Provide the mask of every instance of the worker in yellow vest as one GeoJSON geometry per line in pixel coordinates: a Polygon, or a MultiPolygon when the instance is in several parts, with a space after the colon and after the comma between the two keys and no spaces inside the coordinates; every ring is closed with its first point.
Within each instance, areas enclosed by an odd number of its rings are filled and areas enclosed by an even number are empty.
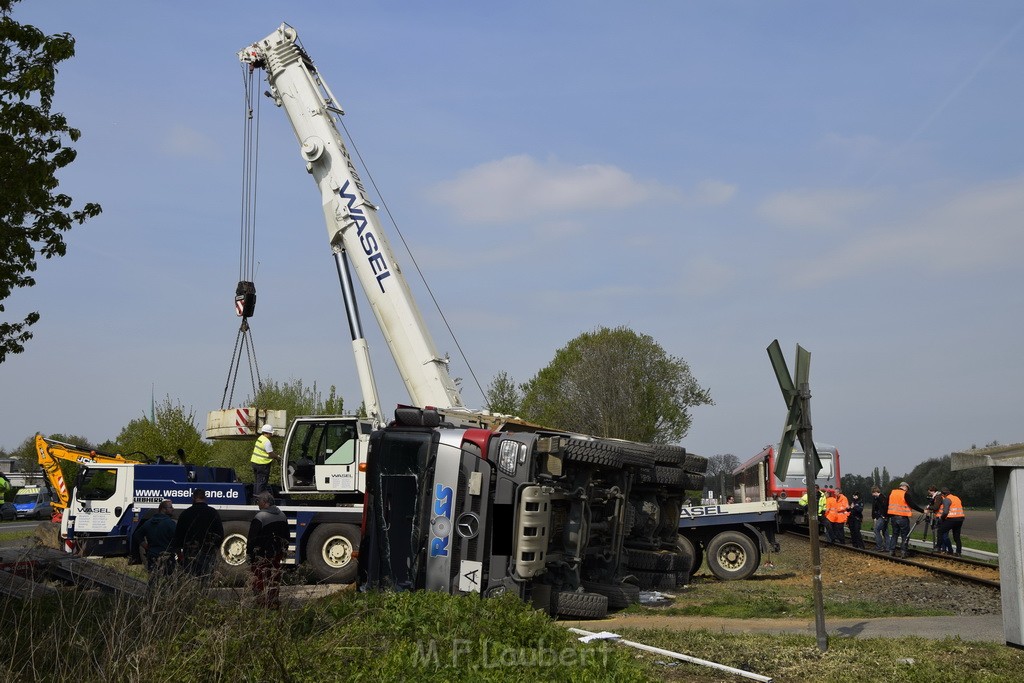
{"type": "Polygon", "coordinates": [[[940,512],[938,551],[959,556],[962,552],[961,530],[965,519],[962,501],[959,497],[951,493],[949,489],[944,487],[942,491],[942,506],[940,512]],[[949,536],[950,531],[956,544],[955,553],[949,536]]]}
{"type": "Polygon", "coordinates": [[[910,519],[913,514],[912,510],[923,513],[923,509],[913,501],[910,495],[908,482],[901,482],[897,488],[890,492],[887,512],[892,528],[888,549],[891,556],[896,556],[897,548],[901,548],[901,556],[906,557],[909,545],[910,519]]]}
{"type": "Polygon", "coordinates": [[[261,427],[260,434],[255,443],[251,458],[251,462],[254,478],[253,493],[254,497],[266,490],[269,482],[272,461],[280,458],[273,451],[273,445],[270,438],[273,434],[273,427],[269,424],[265,424],[261,427]]]}

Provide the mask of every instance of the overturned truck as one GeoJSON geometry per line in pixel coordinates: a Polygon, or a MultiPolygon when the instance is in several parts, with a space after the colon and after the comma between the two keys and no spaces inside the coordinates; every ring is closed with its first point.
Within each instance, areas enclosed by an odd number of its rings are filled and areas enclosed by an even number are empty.
{"type": "Polygon", "coordinates": [[[703,475],[686,469],[687,452],[678,446],[648,445],[543,430],[508,432],[454,426],[435,410],[399,407],[394,423],[370,435],[363,536],[359,556],[361,587],[437,591],[490,596],[511,592],[538,608],[566,617],[597,618],[638,600],[640,589],[681,585],[689,579],[694,558],[693,545],[677,531],[687,484],[702,485],[703,475]]]}

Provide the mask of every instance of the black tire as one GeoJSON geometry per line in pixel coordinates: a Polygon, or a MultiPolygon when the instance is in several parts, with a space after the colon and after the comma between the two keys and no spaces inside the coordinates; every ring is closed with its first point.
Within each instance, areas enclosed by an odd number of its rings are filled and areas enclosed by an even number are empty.
{"type": "Polygon", "coordinates": [[[693,564],[690,573],[690,580],[698,572],[702,565],[704,560],[704,551],[703,547],[698,541],[693,544],[694,555],[693,564]]]}
{"type": "Polygon", "coordinates": [[[631,569],[649,571],[666,572],[676,570],[676,554],[666,551],[653,551],[628,548],[624,548],[625,565],[631,569]]]}
{"type": "Polygon", "coordinates": [[[246,551],[249,523],[241,521],[228,521],[223,524],[224,530],[224,535],[216,561],[215,573],[223,583],[234,586],[243,585],[247,579],[249,572],[249,563],[246,551]]]}
{"type": "Polygon", "coordinates": [[[708,543],[707,552],[707,561],[710,571],[718,578],[725,581],[746,579],[757,570],[760,560],[760,553],[757,544],[745,534],[734,531],[725,531],[718,534],[708,543]]]}
{"type": "Polygon", "coordinates": [[[564,450],[565,459],[569,461],[611,469],[621,469],[623,465],[622,455],[616,448],[607,443],[574,438],[570,438],[564,450]]]}
{"type": "Polygon", "coordinates": [[[358,566],[353,554],[359,548],[360,534],[354,526],[340,523],[328,523],[317,526],[311,533],[305,548],[305,562],[309,565],[313,578],[319,583],[351,583],[356,581],[358,566]]]}
{"type": "Polygon", "coordinates": [[[681,487],[685,487],[688,482],[688,474],[683,470],[677,467],[665,466],[659,465],[652,468],[646,468],[640,471],[638,479],[640,484],[654,484],[660,486],[681,487]]]}
{"type": "Polygon", "coordinates": [[[635,576],[638,581],[641,590],[673,591],[676,587],[676,576],[675,572],[659,572],[635,570],[627,570],[628,574],[635,576]]]}
{"type": "Polygon", "coordinates": [[[683,469],[689,472],[697,474],[705,474],[707,471],[709,462],[707,457],[693,454],[687,454],[686,460],[683,469]]]}
{"type": "Polygon", "coordinates": [[[679,446],[668,444],[655,444],[651,446],[654,451],[656,463],[661,464],[677,466],[682,466],[686,463],[687,455],[685,448],[679,446]]]}
{"type": "Polygon", "coordinates": [[[632,604],[639,602],[639,594],[640,590],[638,586],[630,583],[609,584],[587,581],[583,581],[582,586],[586,591],[606,596],[608,600],[608,610],[615,610],[623,609],[632,604]]]}
{"type": "Polygon", "coordinates": [[[685,473],[686,475],[685,486],[686,490],[697,491],[702,491],[704,487],[706,476],[702,474],[685,473]]]}
{"type": "Polygon", "coordinates": [[[624,465],[643,466],[649,466],[655,463],[655,453],[652,445],[622,440],[605,440],[604,442],[615,448],[621,453],[624,465]]]}
{"type": "Polygon", "coordinates": [[[676,562],[676,586],[683,586],[688,584],[694,571],[694,562],[696,553],[694,545],[689,539],[682,535],[677,535],[676,542],[677,553],[676,562]]]}
{"type": "Polygon", "coordinates": [[[609,598],[598,593],[561,591],[552,593],[551,605],[552,613],[558,616],[582,619],[598,619],[603,618],[607,615],[609,598]]]}

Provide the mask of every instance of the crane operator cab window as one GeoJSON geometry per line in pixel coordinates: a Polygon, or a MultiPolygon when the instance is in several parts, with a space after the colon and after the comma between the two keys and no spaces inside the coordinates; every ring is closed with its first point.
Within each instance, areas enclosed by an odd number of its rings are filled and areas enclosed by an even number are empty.
{"type": "Polygon", "coordinates": [[[297,425],[289,443],[288,458],[289,483],[291,489],[326,490],[337,490],[331,483],[331,477],[350,473],[354,476],[356,465],[356,445],[358,438],[355,421],[349,422],[305,422],[297,425]]]}

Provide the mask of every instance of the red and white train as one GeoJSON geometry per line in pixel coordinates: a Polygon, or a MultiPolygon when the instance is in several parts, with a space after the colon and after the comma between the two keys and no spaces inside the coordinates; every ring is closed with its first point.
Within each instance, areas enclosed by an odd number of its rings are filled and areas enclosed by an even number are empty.
{"type": "MultiPolygon", "coordinates": [[[[807,491],[804,467],[804,453],[797,442],[794,447],[786,476],[783,480],[774,475],[778,445],[768,445],[759,453],[733,471],[736,501],[755,501],[776,500],[779,508],[779,522],[781,526],[806,525],[805,510],[798,505],[798,501],[807,491]]],[[[841,476],[838,449],[832,445],[814,442],[822,466],[814,482],[823,489],[839,486],[841,476]]]]}

